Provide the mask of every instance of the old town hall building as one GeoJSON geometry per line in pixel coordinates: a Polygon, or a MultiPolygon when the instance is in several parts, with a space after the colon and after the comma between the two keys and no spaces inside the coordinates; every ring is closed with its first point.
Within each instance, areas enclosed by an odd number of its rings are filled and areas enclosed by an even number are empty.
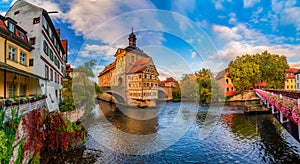
{"type": "Polygon", "coordinates": [[[159,83],[158,74],[152,58],[136,46],[136,36],[132,31],[128,38],[129,42],[129,46],[123,49],[119,48],[115,54],[115,61],[114,61],[105,67],[98,77],[98,82],[99,86],[104,87],[110,87],[118,89],[119,92],[123,92],[121,94],[126,97],[127,103],[131,105],[151,106],[155,105],[155,101],[158,97],[158,81],[159,83]]]}

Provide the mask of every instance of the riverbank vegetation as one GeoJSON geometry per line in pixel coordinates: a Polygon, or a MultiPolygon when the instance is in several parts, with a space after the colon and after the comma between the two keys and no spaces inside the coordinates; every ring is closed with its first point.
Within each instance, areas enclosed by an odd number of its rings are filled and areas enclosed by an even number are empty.
{"type": "Polygon", "coordinates": [[[180,98],[186,100],[196,100],[200,102],[202,104],[208,104],[213,101],[217,101],[217,99],[220,94],[220,90],[217,83],[214,78],[212,72],[208,69],[203,68],[197,72],[192,74],[184,74],[182,78],[179,82],[178,88],[173,89],[173,98],[177,99],[180,98]],[[217,98],[213,100],[212,101],[213,98],[217,98]]]}
{"type": "Polygon", "coordinates": [[[9,163],[11,158],[13,154],[13,145],[15,138],[17,129],[20,122],[20,116],[18,115],[19,111],[19,108],[14,106],[10,107],[4,107],[4,106],[1,102],[0,104],[0,163],[9,163]],[[5,112],[9,110],[10,110],[10,116],[7,116],[5,112]]]}
{"type": "Polygon", "coordinates": [[[76,108],[83,107],[81,106],[85,105],[85,108],[90,110],[93,109],[94,105],[94,99],[95,95],[101,95],[103,92],[101,88],[94,82],[91,81],[90,78],[94,78],[95,76],[92,70],[95,65],[96,65],[96,61],[95,60],[91,60],[76,68],[74,68],[73,75],[73,79],[69,76],[64,79],[63,82],[62,96],[62,100],[59,107],[62,112],[68,111],[72,111],[76,108]]]}

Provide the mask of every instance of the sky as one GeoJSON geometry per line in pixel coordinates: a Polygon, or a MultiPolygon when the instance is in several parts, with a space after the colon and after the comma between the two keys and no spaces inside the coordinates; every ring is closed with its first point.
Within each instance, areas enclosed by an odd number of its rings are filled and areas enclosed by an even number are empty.
{"type": "MultiPolygon", "coordinates": [[[[128,37],[132,28],[137,36],[137,46],[151,56],[160,74],[161,79],[172,76],[178,79],[184,74],[198,71],[202,68],[207,68],[216,73],[227,67],[229,62],[239,55],[260,53],[266,50],[271,53],[287,56],[290,67],[300,68],[300,1],[293,0],[171,0],[53,0],[26,0],[49,11],[59,11],[59,13],[50,15],[56,28],[61,28],[61,38],[68,39],[68,49],[69,63],[74,67],[78,66],[89,60],[94,59],[98,62],[94,72],[96,76],[108,64],[113,61],[116,50],[128,46],[128,37]]],[[[3,16],[14,2],[13,0],[1,0],[0,13],[3,16]]]]}

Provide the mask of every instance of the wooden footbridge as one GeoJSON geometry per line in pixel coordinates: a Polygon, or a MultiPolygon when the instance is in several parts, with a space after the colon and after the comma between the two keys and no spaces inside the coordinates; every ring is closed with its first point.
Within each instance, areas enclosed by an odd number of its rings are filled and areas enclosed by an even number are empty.
{"type": "Polygon", "coordinates": [[[276,91],[275,93],[270,90],[268,91],[259,90],[255,90],[256,94],[261,100],[264,105],[268,108],[270,112],[291,135],[299,142],[300,142],[300,95],[296,98],[295,94],[288,93],[284,91],[280,92],[281,91],[276,91]],[[294,95],[293,97],[288,97],[288,94],[294,95]]]}

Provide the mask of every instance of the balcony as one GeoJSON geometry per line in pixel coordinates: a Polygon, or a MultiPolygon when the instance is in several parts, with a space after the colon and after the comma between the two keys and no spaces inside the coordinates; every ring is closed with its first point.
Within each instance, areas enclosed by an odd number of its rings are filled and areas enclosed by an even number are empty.
{"type": "Polygon", "coordinates": [[[19,107],[19,115],[24,115],[36,109],[38,109],[42,107],[46,107],[46,100],[47,96],[43,95],[38,96],[23,97],[12,99],[13,98],[7,99],[1,99],[0,102],[0,108],[1,110],[5,110],[6,114],[7,117],[11,116],[11,108],[15,107],[19,107]]]}

